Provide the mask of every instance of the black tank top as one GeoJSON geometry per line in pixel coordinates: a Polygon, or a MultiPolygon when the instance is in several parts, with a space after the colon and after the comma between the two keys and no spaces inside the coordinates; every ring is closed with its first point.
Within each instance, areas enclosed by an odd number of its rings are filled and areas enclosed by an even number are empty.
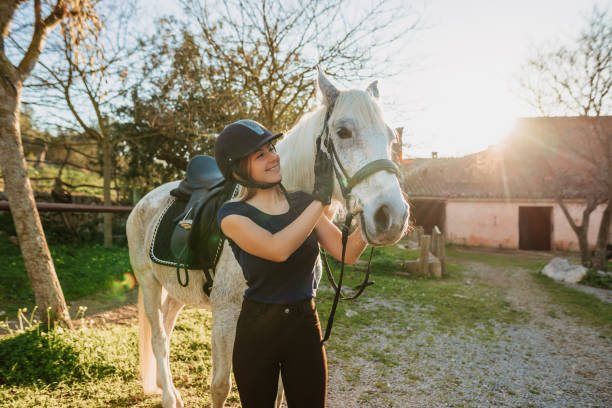
{"type": "MultiPolygon", "coordinates": [[[[266,303],[290,303],[309,299],[315,296],[320,276],[315,276],[314,269],[315,262],[319,251],[317,239],[313,231],[285,262],[275,262],[258,257],[243,250],[234,242],[227,238],[235,256],[242,268],[248,287],[245,293],[245,299],[266,303]]],[[[219,224],[224,217],[231,214],[236,214],[248,217],[258,225],[272,233],[278,232],[295,220],[314,199],[311,195],[301,191],[287,194],[290,209],[287,213],[276,215],[268,214],[245,202],[227,202],[218,211],[217,220],[219,224]]]]}

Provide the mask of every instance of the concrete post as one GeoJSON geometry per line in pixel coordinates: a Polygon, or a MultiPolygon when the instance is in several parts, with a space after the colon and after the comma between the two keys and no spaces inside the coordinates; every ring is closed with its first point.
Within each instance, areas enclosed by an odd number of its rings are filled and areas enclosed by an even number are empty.
{"type": "Polygon", "coordinates": [[[444,235],[440,235],[439,239],[438,240],[438,257],[440,262],[442,274],[442,277],[447,276],[445,260],[445,239],[444,235]]]}
{"type": "Polygon", "coordinates": [[[422,235],[420,239],[420,246],[419,269],[419,273],[426,275],[430,274],[429,273],[429,269],[428,265],[429,261],[429,257],[430,235],[422,235]]]}
{"type": "Polygon", "coordinates": [[[435,226],[432,231],[432,238],[431,251],[437,258],[439,255],[439,243],[438,243],[440,236],[440,231],[437,226],[435,226]]]}
{"type": "Polygon", "coordinates": [[[416,228],[417,232],[417,242],[421,243],[421,239],[424,234],[424,228],[421,226],[419,226],[416,228]]]}

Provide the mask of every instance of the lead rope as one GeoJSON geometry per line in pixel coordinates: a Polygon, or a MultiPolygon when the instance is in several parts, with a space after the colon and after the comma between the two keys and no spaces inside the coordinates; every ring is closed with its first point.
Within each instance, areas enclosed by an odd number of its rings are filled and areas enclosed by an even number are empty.
{"type": "MultiPolygon", "coordinates": [[[[353,214],[349,212],[346,217],[344,226],[342,228],[342,235],[341,240],[342,244],[341,265],[341,270],[334,299],[328,320],[326,328],[324,337],[322,341],[323,342],[327,341],[330,337],[336,310],[340,297],[342,285],[344,271],[346,246],[348,238],[348,233],[350,225],[352,221],[353,214]]],[[[328,271],[328,277],[332,274],[328,271]]]]}
{"type": "Polygon", "coordinates": [[[321,251],[324,266],[330,283],[335,290],[335,294],[334,299],[327,324],[324,337],[322,343],[328,340],[331,334],[335,314],[339,300],[353,300],[360,296],[366,287],[375,283],[373,282],[369,282],[369,278],[371,269],[371,263],[374,249],[372,246],[371,250],[368,268],[364,282],[356,287],[355,289],[359,289],[357,293],[350,297],[341,296],[345,262],[345,256],[350,227],[353,217],[353,213],[349,211],[345,219],[345,222],[341,229],[342,235],[341,240],[342,244],[341,267],[338,283],[336,284],[332,274],[324,252],[321,251]]]}

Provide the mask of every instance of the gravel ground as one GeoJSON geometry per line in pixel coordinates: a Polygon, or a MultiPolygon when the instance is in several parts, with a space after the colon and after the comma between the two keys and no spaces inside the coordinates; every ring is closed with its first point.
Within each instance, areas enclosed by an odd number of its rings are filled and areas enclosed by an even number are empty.
{"type": "MultiPolygon", "coordinates": [[[[554,307],[548,300],[547,295],[534,284],[528,272],[517,268],[508,271],[472,262],[467,267],[473,279],[480,279],[506,288],[507,299],[516,309],[530,313],[531,318],[527,324],[497,324],[485,334],[481,330],[461,331],[446,335],[434,336],[426,330],[407,337],[387,328],[382,332],[372,333],[367,343],[355,341],[355,355],[349,361],[334,357],[332,349],[329,353],[329,407],[565,407],[612,407],[612,340],[604,338],[594,329],[578,325],[573,319],[561,313],[549,313],[554,307]],[[386,364],[360,358],[373,347],[379,347],[393,364],[386,364]],[[398,337],[404,339],[399,345],[393,340],[398,337]]],[[[413,311],[413,320],[422,319],[417,311],[413,311]]],[[[394,307],[380,302],[377,307],[394,307]]]]}

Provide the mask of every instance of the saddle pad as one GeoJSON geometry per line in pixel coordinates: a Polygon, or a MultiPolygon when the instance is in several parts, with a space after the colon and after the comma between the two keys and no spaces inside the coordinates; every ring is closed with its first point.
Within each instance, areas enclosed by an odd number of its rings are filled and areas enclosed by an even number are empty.
{"type": "MultiPolygon", "coordinates": [[[[183,212],[187,204],[187,201],[173,199],[164,210],[163,214],[155,227],[154,233],[149,254],[152,261],[158,264],[175,267],[177,266],[176,260],[171,252],[170,245],[171,235],[177,223],[172,220],[183,212]]],[[[202,265],[189,265],[189,269],[203,269],[202,265]]]]}

